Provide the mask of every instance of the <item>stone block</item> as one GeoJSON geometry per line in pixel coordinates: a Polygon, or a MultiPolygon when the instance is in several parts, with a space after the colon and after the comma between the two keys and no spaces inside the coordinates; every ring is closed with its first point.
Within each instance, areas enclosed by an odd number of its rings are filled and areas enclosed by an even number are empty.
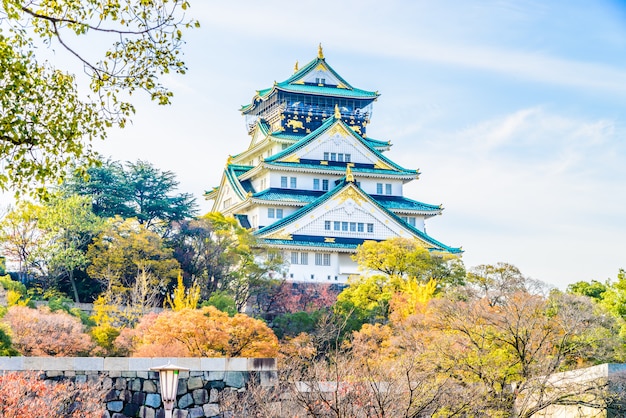
{"type": "Polygon", "coordinates": [[[73,370],[90,371],[103,371],[104,363],[104,358],[98,357],[78,357],[73,359],[73,370]]]}
{"type": "Polygon", "coordinates": [[[119,399],[125,402],[126,403],[130,403],[132,400],[132,392],[128,390],[122,390],[120,393],[119,399]]]}
{"type": "Polygon", "coordinates": [[[64,374],[65,377],[74,377],[76,375],[75,371],[71,370],[67,370],[69,371],[65,371],[64,374]]]}
{"type": "Polygon", "coordinates": [[[140,405],[132,403],[127,403],[123,409],[123,414],[127,417],[133,417],[137,416],[138,413],[140,408],[140,405]]]}
{"type": "Polygon", "coordinates": [[[49,378],[59,377],[60,376],[64,376],[64,372],[60,370],[51,370],[46,372],[46,376],[49,378]]]}
{"type": "Polygon", "coordinates": [[[224,382],[226,386],[236,388],[244,388],[247,378],[247,372],[239,372],[231,371],[225,373],[224,382]]]}
{"type": "Polygon", "coordinates": [[[223,380],[225,375],[225,372],[223,371],[210,371],[209,373],[208,371],[208,376],[207,380],[211,381],[216,380],[223,380]]]}
{"type": "Polygon", "coordinates": [[[202,407],[196,407],[188,409],[188,417],[191,418],[202,418],[205,416],[204,411],[202,407]]]}
{"type": "Polygon", "coordinates": [[[205,389],[197,389],[192,392],[192,396],[194,400],[194,404],[198,405],[202,405],[208,402],[209,398],[208,391],[205,389]]]}
{"type": "Polygon", "coordinates": [[[247,358],[247,371],[268,371],[272,370],[273,371],[277,370],[276,358],[247,358]]]}
{"type": "Polygon", "coordinates": [[[157,391],[157,387],[156,383],[152,380],[144,380],[143,385],[143,391],[149,393],[156,393],[157,391]]]}
{"type": "Polygon", "coordinates": [[[122,390],[126,389],[127,385],[127,379],[122,377],[119,377],[115,379],[115,383],[114,385],[115,389],[122,390]]]}
{"type": "Polygon", "coordinates": [[[204,374],[204,372],[202,371],[190,371],[189,373],[189,377],[194,377],[203,376],[204,374]]]}
{"type": "Polygon", "coordinates": [[[203,406],[204,414],[206,417],[210,417],[219,416],[220,412],[219,404],[215,403],[208,403],[210,404],[206,404],[203,406]]]}
{"type": "Polygon", "coordinates": [[[178,408],[183,409],[185,409],[192,405],[193,405],[194,401],[192,395],[188,393],[187,393],[178,400],[178,408]]]}
{"type": "Polygon", "coordinates": [[[260,381],[260,385],[263,387],[272,386],[276,386],[278,383],[278,375],[277,371],[263,371],[259,373],[260,381]]]}
{"type": "Polygon", "coordinates": [[[145,405],[146,405],[153,408],[158,408],[161,404],[161,398],[160,394],[152,393],[148,393],[146,396],[145,405]]]}
{"type": "MultiPolygon", "coordinates": [[[[154,367],[155,365],[152,358],[129,358],[129,370],[140,371],[149,371],[151,367],[154,367]]],[[[156,366],[162,365],[161,363],[156,366]]]]}
{"type": "Polygon", "coordinates": [[[247,371],[248,369],[248,359],[246,358],[227,358],[226,361],[225,369],[223,370],[230,371],[247,371]]]}
{"type": "Polygon", "coordinates": [[[137,371],[137,377],[143,379],[148,379],[149,377],[149,372],[147,371],[137,371]]]}
{"type": "Polygon", "coordinates": [[[113,401],[107,402],[107,408],[109,411],[116,412],[120,412],[124,409],[123,408],[124,405],[122,401],[116,400],[117,401],[113,401]]]}
{"type": "Polygon", "coordinates": [[[142,380],[138,378],[134,378],[129,381],[128,388],[132,391],[136,392],[141,391],[142,387],[142,380]]]}
{"type": "Polygon", "coordinates": [[[110,371],[129,371],[129,358],[115,357],[105,357],[103,364],[103,370],[110,371]]]}
{"type": "Polygon", "coordinates": [[[219,392],[217,389],[213,388],[214,389],[210,389],[209,402],[210,403],[217,403],[219,399],[219,392]]]}
{"type": "Polygon", "coordinates": [[[175,409],[174,410],[172,416],[174,418],[187,418],[189,414],[187,410],[175,409]]]}
{"type": "Polygon", "coordinates": [[[114,413],[112,416],[112,418],[127,418],[124,414],[120,413],[114,413]]]}
{"type": "Polygon", "coordinates": [[[201,370],[206,371],[226,371],[226,358],[201,358],[201,370]]]}
{"type": "Polygon", "coordinates": [[[25,357],[0,357],[0,370],[9,371],[15,371],[24,370],[24,361],[25,357]]]}
{"type": "MultiPolygon", "coordinates": [[[[102,385],[104,389],[111,389],[113,386],[113,381],[114,380],[109,377],[104,377],[102,380],[102,385]]],[[[82,383],[83,383],[87,381],[87,376],[85,375],[78,375],[76,378],[76,382],[79,382],[79,378],[82,383]]]]}
{"type": "Polygon", "coordinates": [[[152,408],[148,407],[144,405],[140,407],[138,416],[141,418],[155,418],[156,416],[155,410],[152,408]]]}
{"type": "Polygon", "coordinates": [[[75,381],[77,383],[86,383],[87,381],[87,375],[86,375],[82,374],[84,375],[77,375],[75,381]]]}
{"type": "Polygon", "coordinates": [[[207,389],[215,389],[220,390],[224,389],[226,385],[224,380],[215,380],[213,381],[209,381],[207,384],[207,389]]]}
{"type": "Polygon", "coordinates": [[[177,395],[180,396],[185,394],[186,392],[187,394],[187,379],[179,379],[178,384],[177,391],[177,395]]]}
{"type": "Polygon", "coordinates": [[[134,403],[140,405],[144,405],[146,400],[146,394],[143,392],[138,391],[138,392],[133,393],[132,399],[132,403],[134,403]]]}
{"type": "Polygon", "coordinates": [[[107,372],[109,377],[114,378],[116,378],[121,377],[122,373],[122,372],[118,370],[116,371],[109,371],[107,372]]]}
{"type": "Polygon", "coordinates": [[[122,377],[129,378],[135,378],[136,376],[136,372],[134,371],[122,371],[122,377]]]}
{"type": "Polygon", "coordinates": [[[107,401],[118,400],[119,394],[120,392],[114,389],[110,389],[105,396],[105,401],[107,401]]]}
{"type": "Polygon", "coordinates": [[[187,384],[188,390],[192,390],[202,388],[203,386],[203,381],[201,377],[191,377],[187,380],[187,384]]]}

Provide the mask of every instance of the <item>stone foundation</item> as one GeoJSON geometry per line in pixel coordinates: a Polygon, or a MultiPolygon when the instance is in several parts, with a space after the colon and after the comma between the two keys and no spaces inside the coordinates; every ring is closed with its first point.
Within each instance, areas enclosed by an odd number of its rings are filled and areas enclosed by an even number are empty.
{"type": "Polygon", "coordinates": [[[180,371],[177,398],[173,416],[194,418],[219,416],[219,393],[224,390],[244,390],[249,379],[255,379],[261,386],[271,386],[275,384],[277,373],[275,359],[271,358],[86,358],[24,357],[0,357],[0,371],[35,371],[43,373],[46,379],[55,380],[68,379],[75,382],[102,381],[107,392],[105,399],[107,410],[106,418],[138,417],[153,418],[165,417],[160,394],[159,373],[149,369],[170,363],[190,369],[188,372],[180,371]]]}

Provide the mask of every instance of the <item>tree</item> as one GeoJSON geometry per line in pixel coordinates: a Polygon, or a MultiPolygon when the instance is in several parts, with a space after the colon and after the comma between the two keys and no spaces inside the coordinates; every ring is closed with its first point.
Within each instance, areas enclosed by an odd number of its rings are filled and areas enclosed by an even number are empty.
{"type": "Polygon", "coordinates": [[[284,266],[284,262],[280,254],[274,252],[268,253],[257,246],[255,238],[251,232],[241,227],[233,217],[226,217],[219,213],[211,213],[194,220],[188,220],[176,223],[175,230],[169,240],[171,247],[175,248],[175,255],[187,276],[200,285],[203,299],[208,299],[210,295],[219,290],[225,292],[234,299],[238,310],[242,309],[251,297],[261,292],[265,292],[280,281],[270,276],[279,276],[284,266]]]}
{"type": "Polygon", "coordinates": [[[451,286],[463,284],[465,269],[460,259],[456,256],[439,253],[433,253],[423,247],[419,241],[398,237],[379,242],[375,241],[366,241],[358,247],[356,253],[353,258],[364,272],[380,272],[390,277],[403,278],[410,278],[425,283],[432,279],[436,280],[439,286],[451,286]]]}
{"type": "Polygon", "coordinates": [[[0,375],[0,409],[3,418],[18,418],[30,416],[57,418],[99,418],[106,412],[104,400],[105,390],[101,384],[88,383],[80,384],[64,381],[60,382],[43,380],[34,372],[6,372],[0,375]]]}
{"type": "Polygon", "coordinates": [[[2,3],[3,26],[10,28],[0,36],[0,83],[3,93],[0,97],[0,158],[3,168],[0,178],[0,188],[4,190],[13,187],[17,194],[37,185],[36,191],[42,195],[46,181],[63,176],[64,168],[80,158],[90,164],[97,161],[91,146],[91,140],[106,137],[105,129],[115,124],[123,127],[135,109],[124,97],[140,89],[160,104],[169,104],[172,94],[159,82],[158,77],[170,72],[184,73],[186,69],[181,59],[182,29],[198,24],[184,19],[184,11],[190,4],[183,0],[149,2],[133,0],[128,2],[103,2],[91,0],[81,2],[36,0],[25,3],[17,0],[7,0],[2,3]],[[48,64],[40,64],[35,54],[38,46],[30,36],[35,36],[48,45],[57,45],[84,66],[94,98],[80,94],[73,76],[48,64]],[[99,42],[89,42],[88,50],[77,47],[85,34],[94,34],[99,41],[112,43],[111,49],[98,51],[99,42]]]}
{"type": "Polygon", "coordinates": [[[39,225],[45,232],[45,237],[48,244],[42,248],[42,257],[50,275],[60,278],[67,278],[71,286],[75,302],[80,302],[79,292],[74,275],[76,270],[85,268],[89,262],[86,254],[87,246],[102,227],[104,221],[92,212],[90,199],[76,195],[65,197],[54,195],[45,205],[39,220],[39,225]]]}
{"type": "Polygon", "coordinates": [[[25,282],[27,277],[30,275],[33,269],[33,255],[40,251],[43,244],[43,237],[44,233],[39,224],[38,220],[43,209],[41,206],[28,201],[19,201],[16,207],[10,209],[9,211],[0,222],[0,247],[6,257],[18,264],[18,274],[21,282],[25,282]]]}
{"type": "Polygon", "coordinates": [[[165,311],[161,313],[140,337],[133,355],[138,357],[147,356],[178,356],[185,357],[189,356],[204,357],[224,356],[231,357],[275,357],[278,351],[278,340],[271,330],[261,321],[242,314],[237,314],[231,317],[211,306],[200,309],[184,309],[177,311],[165,311]]]}
{"type": "Polygon", "coordinates": [[[94,346],[88,334],[84,334],[83,325],[79,319],[61,311],[54,312],[44,309],[33,309],[21,306],[11,306],[3,319],[9,326],[12,332],[13,347],[23,355],[28,356],[86,356],[94,346]]]}
{"type": "Polygon", "coordinates": [[[77,194],[91,197],[94,213],[102,217],[112,217],[119,216],[124,219],[136,218],[139,223],[154,231],[158,232],[163,236],[168,235],[172,222],[183,220],[192,216],[196,213],[195,199],[188,193],[174,193],[179,184],[172,171],[161,171],[145,161],[129,162],[124,165],[119,162],[111,161],[104,161],[100,166],[92,167],[87,170],[88,179],[81,175],[72,176],[61,186],[65,194],[77,194]]]}
{"type": "Polygon", "coordinates": [[[93,278],[101,281],[107,291],[128,292],[134,288],[139,278],[147,279],[150,290],[162,295],[170,281],[177,277],[179,266],[178,262],[172,257],[172,250],[166,247],[162,238],[158,235],[132,219],[124,220],[118,217],[109,220],[101,234],[97,236],[89,247],[86,255],[90,262],[87,272],[93,278]]]}

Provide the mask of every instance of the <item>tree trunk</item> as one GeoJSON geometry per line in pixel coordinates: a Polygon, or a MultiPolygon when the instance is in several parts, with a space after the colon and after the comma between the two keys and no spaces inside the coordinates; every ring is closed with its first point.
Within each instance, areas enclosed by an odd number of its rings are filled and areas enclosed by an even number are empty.
{"type": "Polygon", "coordinates": [[[74,295],[75,303],[80,303],[76,283],[74,279],[73,272],[73,270],[70,270],[69,273],[69,278],[72,288],[74,295]]]}

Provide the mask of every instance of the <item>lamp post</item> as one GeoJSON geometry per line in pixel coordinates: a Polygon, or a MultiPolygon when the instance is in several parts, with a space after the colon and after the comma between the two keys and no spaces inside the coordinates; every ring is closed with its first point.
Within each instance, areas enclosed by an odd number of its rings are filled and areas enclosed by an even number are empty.
{"type": "Polygon", "coordinates": [[[169,361],[167,365],[156,367],[152,367],[151,370],[159,372],[160,378],[161,397],[164,406],[165,418],[172,418],[173,410],[176,399],[179,375],[179,371],[188,371],[190,369],[170,364],[169,361]]]}

